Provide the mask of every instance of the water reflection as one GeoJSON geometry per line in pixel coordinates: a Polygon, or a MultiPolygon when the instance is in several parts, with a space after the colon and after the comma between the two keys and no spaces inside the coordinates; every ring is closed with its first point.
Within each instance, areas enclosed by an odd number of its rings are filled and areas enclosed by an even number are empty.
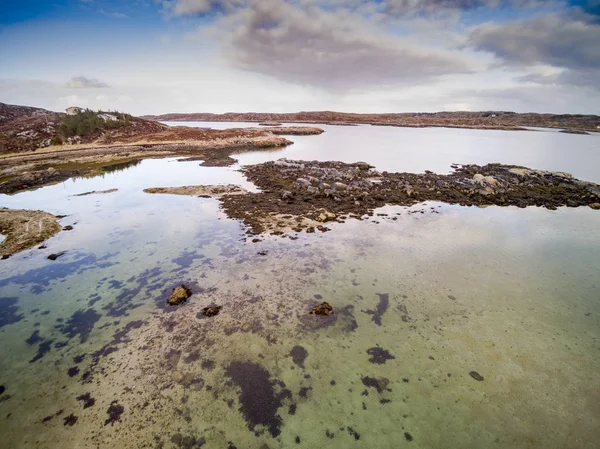
{"type": "MultiPolygon", "coordinates": [[[[353,162],[365,160],[381,170],[420,173],[429,170],[439,173],[448,173],[452,163],[466,163],[485,164],[495,162],[513,165],[523,165],[532,168],[555,171],[566,171],[581,179],[600,183],[600,166],[597,162],[597,150],[600,145],[600,133],[581,135],[558,133],[552,130],[519,131],[476,130],[444,128],[407,128],[361,125],[352,127],[315,124],[327,132],[317,136],[288,136],[295,143],[274,154],[265,152],[247,153],[235,156],[242,165],[259,163],[282,157],[293,159],[353,162]]],[[[194,126],[214,126],[220,129],[248,124],[237,123],[181,122],[177,125],[194,126]]]]}

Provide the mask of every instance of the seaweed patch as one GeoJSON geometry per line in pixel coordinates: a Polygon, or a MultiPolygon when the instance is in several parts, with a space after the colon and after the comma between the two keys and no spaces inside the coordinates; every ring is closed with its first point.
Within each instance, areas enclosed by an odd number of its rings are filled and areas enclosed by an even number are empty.
{"type": "Polygon", "coordinates": [[[369,356],[370,354],[369,362],[375,364],[385,364],[389,360],[395,359],[396,358],[386,350],[378,346],[370,348],[366,351],[369,356]]]}
{"type": "Polygon", "coordinates": [[[71,315],[66,323],[56,326],[60,331],[70,339],[71,339],[79,335],[80,343],[85,343],[93,329],[97,321],[101,318],[101,314],[90,308],[86,310],[78,310],[71,315]]]}
{"type": "Polygon", "coordinates": [[[303,347],[298,345],[295,345],[290,352],[290,356],[291,356],[294,363],[295,364],[300,367],[304,369],[304,362],[308,355],[308,351],[303,347]]]}
{"type": "Polygon", "coordinates": [[[111,401],[111,403],[107,411],[108,417],[104,423],[105,426],[109,424],[114,425],[114,423],[121,420],[121,416],[124,412],[125,409],[124,406],[120,405],[117,400],[111,401]]]}
{"type": "Polygon", "coordinates": [[[245,418],[250,430],[254,431],[257,426],[262,425],[268,430],[272,437],[277,437],[281,432],[282,419],[277,412],[282,405],[282,399],[291,395],[290,391],[285,389],[279,393],[275,392],[274,385],[283,383],[271,379],[270,373],[262,366],[256,363],[236,361],[230,364],[224,372],[241,390],[239,395],[240,411],[245,418]]]}
{"type": "Polygon", "coordinates": [[[372,315],[372,321],[379,326],[383,325],[382,324],[381,318],[387,310],[389,305],[389,293],[378,294],[379,300],[375,310],[367,310],[362,312],[367,314],[372,315]]]}
{"type": "Polygon", "coordinates": [[[4,327],[4,326],[16,323],[23,319],[23,314],[18,313],[19,309],[17,305],[18,301],[18,297],[0,297],[0,328],[4,327]]]}

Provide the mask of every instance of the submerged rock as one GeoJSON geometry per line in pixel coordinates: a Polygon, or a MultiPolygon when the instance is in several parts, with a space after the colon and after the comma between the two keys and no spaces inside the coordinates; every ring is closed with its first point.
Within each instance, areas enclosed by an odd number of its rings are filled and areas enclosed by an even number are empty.
{"type": "Polygon", "coordinates": [[[484,380],[484,377],[477,372],[475,371],[471,371],[469,374],[472,378],[480,382],[484,380]]]}
{"type": "Polygon", "coordinates": [[[53,261],[60,257],[66,253],[67,252],[63,251],[55,254],[52,254],[47,257],[48,259],[53,261]]]}
{"type": "Polygon", "coordinates": [[[167,301],[169,305],[179,305],[185,302],[192,294],[191,290],[183,284],[173,290],[173,292],[167,301]]]}
{"type": "Polygon", "coordinates": [[[327,302],[323,302],[311,310],[310,314],[312,314],[322,316],[327,316],[333,313],[333,309],[331,305],[330,306],[327,302]]]}
{"type": "Polygon", "coordinates": [[[202,309],[202,314],[207,317],[212,317],[218,315],[222,307],[223,306],[209,306],[211,307],[206,307],[202,309]]]}

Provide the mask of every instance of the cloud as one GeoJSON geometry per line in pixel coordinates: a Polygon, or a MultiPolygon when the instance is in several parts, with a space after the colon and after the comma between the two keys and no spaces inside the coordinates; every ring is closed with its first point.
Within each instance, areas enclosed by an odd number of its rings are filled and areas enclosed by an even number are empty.
{"type": "Polygon", "coordinates": [[[127,19],[130,17],[126,14],[121,12],[109,12],[102,9],[100,11],[99,9],[99,13],[107,17],[109,17],[119,19],[127,19]]]}
{"type": "Polygon", "coordinates": [[[208,13],[214,10],[218,10],[230,12],[240,7],[243,7],[247,2],[244,0],[175,0],[164,4],[166,10],[177,16],[188,15],[200,15],[208,13]]]}
{"type": "Polygon", "coordinates": [[[273,77],[290,82],[320,87],[330,90],[339,91],[377,86],[402,85],[429,82],[443,75],[472,72],[474,68],[470,60],[460,53],[425,47],[410,38],[397,37],[377,29],[360,16],[344,10],[326,10],[314,5],[303,8],[282,0],[261,0],[250,2],[248,7],[219,20],[213,27],[221,33],[223,55],[228,62],[236,68],[273,77]]]}
{"type": "Polygon", "coordinates": [[[475,27],[470,36],[468,43],[476,49],[492,53],[505,65],[528,66],[539,64],[545,64],[565,68],[579,70],[596,69],[600,68],[600,25],[586,19],[586,16],[575,17],[571,16],[546,15],[526,21],[517,21],[504,24],[485,24],[475,27]]]}
{"type": "Polygon", "coordinates": [[[101,82],[94,78],[87,78],[84,76],[72,77],[67,83],[65,87],[72,88],[108,88],[109,86],[105,83],[101,82]]]}
{"type": "Polygon", "coordinates": [[[445,10],[468,10],[485,7],[486,8],[494,8],[499,6],[503,2],[500,0],[388,0],[383,2],[385,12],[393,14],[400,14],[420,12],[431,13],[436,13],[445,10]]]}

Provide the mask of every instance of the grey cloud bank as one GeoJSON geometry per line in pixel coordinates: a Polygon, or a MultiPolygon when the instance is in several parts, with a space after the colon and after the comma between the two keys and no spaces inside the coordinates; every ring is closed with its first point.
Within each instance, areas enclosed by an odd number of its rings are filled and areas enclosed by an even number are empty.
{"type": "Polygon", "coordinates": [[[94,78],[88,78],[84,76],[78,76],[70,79],[66,84],[67,87],[76,89],[79,88],[108,88],[109,85],[94,78]]]}

